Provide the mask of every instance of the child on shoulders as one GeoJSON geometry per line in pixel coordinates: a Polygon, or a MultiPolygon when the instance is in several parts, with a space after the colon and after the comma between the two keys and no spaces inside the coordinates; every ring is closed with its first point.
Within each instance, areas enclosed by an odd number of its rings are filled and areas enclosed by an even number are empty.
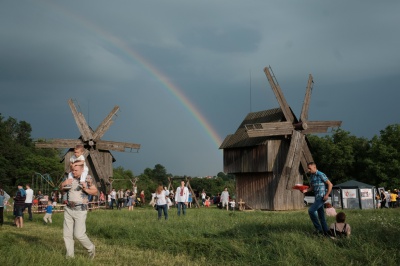
{"type": "MultiPolygon", "coordinates": [[[[86,181],[86,179],[89,170],[85,161],[85,159],[84,155],[85,149],[83,145],[81,144],[79,144],[75,146],[74,151],[74,155],[71,156],[70,160],[70,164],[71,168],[72,166],[75,162],[79,162],[82,161],[84,165],[84,169],[82,174],[80,178],[80,183],[82,183],[86,181]]],[[[74,178],[71,170],[68,175],[68,179],[72,179],[74,178]]]]}

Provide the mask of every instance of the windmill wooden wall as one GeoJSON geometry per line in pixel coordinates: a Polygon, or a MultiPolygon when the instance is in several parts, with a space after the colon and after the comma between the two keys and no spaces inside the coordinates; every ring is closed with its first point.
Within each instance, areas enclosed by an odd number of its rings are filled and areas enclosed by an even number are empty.
{"type": "MultiPolygon", "coordinates": [[[[285,162],[289,144],[289,140],[282,139],[265,140],[262,145],[240,148],[224,149],[224,172],[235,174],[236,180],[236,199],[242,199],[251,209],[272,210],[286,210],[301,209],[303,206],[303,195],[298,191],[286,190],[287,180],[281,178],[282,169],[285,162]]],[[[302,183],[302,177],[300,171],[295,183],[302,183]]]]}
{"type": "Polygon", "coordinates": [[[253,209],[264,210],[294,210],[303,208],[303,195],[299,191],[287,190],[285,182],[279,182],[284,179],[279,179],[276,174],[268,172],[266,173],[242,173],[236,175],[236,194],[238,199],[240,199],[253,209]]]}

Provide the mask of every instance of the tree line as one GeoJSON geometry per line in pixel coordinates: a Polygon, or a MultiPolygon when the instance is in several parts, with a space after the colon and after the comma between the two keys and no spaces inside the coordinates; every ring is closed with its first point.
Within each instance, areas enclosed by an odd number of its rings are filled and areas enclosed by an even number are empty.
{"type": "MultiPolygon", "coordinates": [[[[384,187],[388,189],[400,188],[400,124],[393,124],[388,126],[370,139],[355,136],[340,128],[325,136],[309,135],[308,139],[313,157],[319,169],[329,177],[333,184],[338,184],[352,179],[379,187],[384,187]]],[[[64,174],[64,166],[60,161],[63,155],[63,150],[57,149],[36,149],[31,134],[32,128],[29,123],[10,117],[6,119],[0,114],[0,181],[5,189],[10,192],[15,190],[16,184],[20,182],[25,183],[39,182],[38,173],[46,173],[53,178],[54,183],[63,178],[64,174]]],[[[159,183],[165,186],[171,185],[174,189],[178,186],[181,180],[189,181],[192,188],[199,193],[204,189],[208,195],[216,195],[222,192],[225,186],[233,193],[235,189],[235,176],[221,172],[210,178],[202,178],[187,176],[179,176],[168,173],[164,166],[158,164],[151,168],[147,168],[140,174],[135,176],[133,172],[122,167],[115,168],[113,178],[120,180],[113,183],[113,188],[132,188],[131,179],[138,178],[137,189],[153,192],[159,183]]]]}
{"type": "Polygon", "coordinates": [[[400,189],[400,124],[392,124],[381,130],[379,135],[376,135],[369,139],[361,137],[357,137],[342,129],[335,129],[332,134],[321,137],[313,135],[308,136],[313,157],[319,169],[326,174],[335,185],[352,179],[387,189],[400,189]]]}

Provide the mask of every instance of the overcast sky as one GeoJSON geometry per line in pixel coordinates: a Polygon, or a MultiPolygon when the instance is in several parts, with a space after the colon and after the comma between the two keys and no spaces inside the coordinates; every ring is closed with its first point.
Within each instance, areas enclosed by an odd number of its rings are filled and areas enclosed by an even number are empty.
{"type": "Polygon", "coordinates": [[[112,152],[117,161],[114,166],[122,166],[138,175],[146,168],[161,164],[173,175],[203,176],[214,175],[223,170],[222,151],[218,149],[225,136],[235,132],[247,113],[279,107],[263,71],[264,66],[271,66],[286,98],[296,115],[300,113],[309,74],[314,76],[314,87],[309,112],[309,120],[343,120],[342,128],[355,136],[371,138],[390,124],[400,123],[398,104],[400,97],[400,1],[269,1],[265,0],[241,1],[178,1],[174,0],[130,1],[0,1],[0,112],[5,119],[10,116],[32,124],[32,138],[78,138],[80,134],[67,102],[70,98],[76,100],[77,106],[95,130],[116,104],[121,108],[114,122],[102,139],[138,143],[142,145],[139,153],[112,152]]]}

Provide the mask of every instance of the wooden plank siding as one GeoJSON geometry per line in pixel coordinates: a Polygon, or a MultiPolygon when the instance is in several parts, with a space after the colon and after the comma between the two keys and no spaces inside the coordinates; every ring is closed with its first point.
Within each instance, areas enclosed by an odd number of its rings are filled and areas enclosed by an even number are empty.
{"type": "Polygon", "coordinates": [[[271,172],[267,172],[265,173],[246,173],[236,174],[236,198],[244,201],[246,205],[253,209],[274,211],[279,210],[293,210],[302,209],[304,205],[303,204],[304,196],[299,190],[286,190],[286,180],[271,172]]]}
{"type": "Polygon", "coordinates": [[[289,140],[283,139],[276,139],[274,140],[268,140],[266,144],[262,145],[240,148],[224,149],[223,158],[224,168],[224,172],[231,173],[260,172],[272,172],[277,160],[281,163],[278,164],[284,166],[289,145],[289,140]]]}
{"type": "MultiPolygon", "coordinates": [[[[236,180],[236,197],[238,200],[242,199],[251,209],[268,210],[288,210],[301,209],[303,206],[303,194],[296,190],[287,189],[288,179],[282,176],[282,172],[286,159],[289,148],[290,141],[287,139],[276,139],[272,140],[268,140],[265,145],[242,148],[230,149],[224,149],[224,172],[235,174],[236,180]]],[[[303,183],[300,173],[290,182],[303,183]]]]}

